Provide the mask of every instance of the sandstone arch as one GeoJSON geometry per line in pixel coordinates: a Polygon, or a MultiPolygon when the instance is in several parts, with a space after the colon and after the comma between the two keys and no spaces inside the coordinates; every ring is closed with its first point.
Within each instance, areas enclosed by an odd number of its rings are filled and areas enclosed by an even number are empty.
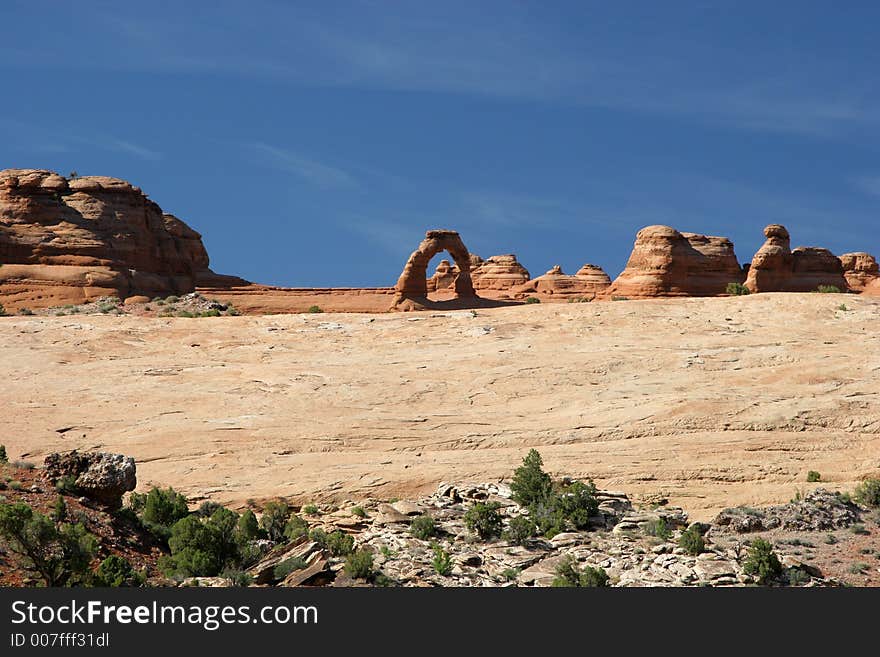
{"type": "Polygon", "coordinates": [[[456,299],[478,299],[470,275],[471,267],[470,254],[456,231],[446,230],[429,230],[418,248],[410,256],[396,285],[396,294],[392,309],[414,309],[420,307],[430,307],[431,303],[427,298],[427,268],[430,261],[434,256],[442,251],[448,251],[459,269],[453,285],[456,299]]]}

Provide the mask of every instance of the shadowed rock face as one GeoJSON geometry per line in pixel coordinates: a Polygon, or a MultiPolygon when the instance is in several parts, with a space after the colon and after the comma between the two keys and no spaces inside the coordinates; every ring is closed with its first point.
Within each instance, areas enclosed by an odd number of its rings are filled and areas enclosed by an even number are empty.
{"type": "Polygon", "coordinates": [[[428,264],[433,256],[442,251],[448,251],[458,267],[458,273],[453,283],[456,299],[478,299],[470,277],[471,258],[457,231],[443,230],[432,230],[427,232],[425,238],[410,256],[396,285],[396,297],[391,309],[408,310],[431,305],[427,298],[428,288],[426,274],[428,264]]]}
{"type": "Polygon", "coordinates": [[[833,286],[845,292],[848,288],[841,261],[826,249],[814,247],[800,247],[790,250],[790,234],[784,226],[777,224],[770,224],[764,230],[766,241],[756,253],[749,267],[746,285],[751,292],[813,292],[820,286],[833,286]]]}
{"type": "Polygon", "coordinates": [[[606,292],[606,296],[624,296],[628,298],[642,298],[676,296],[714,296],[724,294],[728,284],[732,282],[742,282],[743,274],[735,254],[732,242],[727,238],[680,232],[671,227],[658,225],[643,228],[637,235],[633,250],[625,269],[606,292]]]}
{"type": "Polygon", "coordinates": [[[200,276],[211,276],[208,257],[199,234],[173,215],[166,214],[138,188],[123,180],[97,176],[68,179],[48,170],[7,169],[0,172],[0,264],[0,298],[10,306],[41,307],[85,302],[103,296],[161,296],[191,292],[200,276]]]}
{"type": "Polygon", "coordinates": [[[843,269],[844,276],[850,289],[857,292],[863,292],[872,287],[880,277],[880,271],[878,271],[878,264],[874,256],[863,252],[841,254],[840,259],[843,269]]]}

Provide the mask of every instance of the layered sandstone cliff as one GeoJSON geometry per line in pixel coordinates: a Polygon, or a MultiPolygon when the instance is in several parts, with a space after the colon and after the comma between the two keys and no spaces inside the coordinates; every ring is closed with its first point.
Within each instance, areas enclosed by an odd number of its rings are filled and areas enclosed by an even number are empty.
{"type": "Polygon", "coordinates": [[[6,307],[40,307],[80,303],[103,296],[128,297],[138,295],[151,297],[191,292],[201,277],[208,281],[214,276],[200,235],[175,216],[166,214],[137,187],[117,178],[92,176],[68,179],[48,170],[8,169],[0,172],[0,296],[6,307]]]}
{"type": "Polygon", "coordinates": [[[606,295],[639,298],[678,296],[712,296],[724,294],[728,284],[742,282],[744,275],[734,252],[733,243],[727,238],[680,232],[672,227],[656,225],[644,228],[638,232],[632,253],[624,270],[607,290],[606,295]]]}
{"type": "Polygon", "coordinates": [[[527,282],[530,278],[530,274],[527,269],[518,262],[514,254],[491,256],[472,271],[472,279],[476,290],[508,290],[527,282]]]}

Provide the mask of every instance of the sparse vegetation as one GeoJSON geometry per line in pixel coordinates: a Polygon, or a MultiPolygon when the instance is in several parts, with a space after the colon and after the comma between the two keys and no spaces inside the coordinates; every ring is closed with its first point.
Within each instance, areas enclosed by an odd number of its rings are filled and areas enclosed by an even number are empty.
{"type": "Polygon", "coordinates": [[[846,305],[847,304],[841,304],[836,308],[841,311],[846,312],[850,310],[846,305]]]}
{"type": "Polygon", "coordinates": [[[366,518],[368,513],[360,506],[356,506],[351,509],[352,516],[353,515],[360,518],[366,518]]]}
{"type": "Polygon", "coordinates": [[[860,504],[870,508],[880,507],[880,479],[867,479],[859,484],[854,491],[853,498],[860,504]]]}
{"type": "Polygon", "coordinates": [[[318,527],[310,532],[310,536],[311,540],[317,543],[322,549],[326,549],[331,555],[337,557],[350,555],[354,548],[354,538],[350,535],[340,530],[334,531],[328,534],[318,527]]]}
{"type": "Polygon", "coordinates": [[[287,577],[290,573],[306,568],[307,562],[303,559],[299,557],[294,557],[285,560],[276,565],[273,570],[273,576],[275,580],[282,580],[287,577]]]}
{"type": "Polygon", "coordinates": [[[424,514],[413,519],[410,525],[410,533],[416,538],[422,540],[427,540],[437,535],[437,530],[435,522],[431,516],[424,514]]]}
{"type": "Polygon", "coordinates": [[[433,553],[432,566],[437,574],[443,576],[448,576],[451,572],[453,564],[450,554],[435,542],[432,546],[433,553]]]}
{"type": "Polygon", "coordinates": [[[313,504],[310,504],[303,507],[302,512],[308,515],[319,515],[319,510],[317,506],[313,504]]]}
{"type": "Polygon", "coordinates": [[[129,561],[123,557],[118,555],[111,555],[102,561],[95,573],[94,580],[95,585],[106,587],[136,587],[142,585],[145,579],[144,574],[138,572],[133,569],[129,561]]]}
{"type": "Polygon", "coordinates": [[[536,297],[532,296],[528,297],[524,300],[525,305],[526,304],[536,304],[540,303],[540,299],[536,297]]]}
{"type": "Polygon", "coordinates": [[[696,556],[702,553],[705,549],[705,540],[697,525],[693,525],[683,532],[679,538],[678,544],[686,553],[692,556],[696,556]]]}
{"type": "Polygon", "coordinates": [[[286,539],[293,540],[309,535],[309,523],[296,514],[291,514],[285,526],[283,534],[286,539]]]}
{"type": "Polygon", "coordinates": [[[556,568],[556,576],[552,582],[552,587],[607,587],[609,582],[609,577],[603,569],[590,566],[585,566],[583,570],[579,570],[576,562],[574,558],[569,555],[560,561],[556,568]]]}
{"type": "Polygon", "coordinates": [[[323,313],[323,311],[320,307],[316,305],[313,305],[308,308],[307,312],[310,313],[323,313]]]}
{"type": "Polygon", "coordinates": [[[28,308],[20,308],[18,312],[19,315],[24,316],[33,316],[35,313],[31,310],[28,308]]]}
{"type": "Polygon", "coordinates": [[[812,470],[807,473],[807,482],[812,483],[821,481],[821,473],[812,470]]]}
{"type": "Polygon", "coordinates": [[[268,502],[265,506],[259,523],[261,528],[266,532],[268,538],[274,542],[279,542],[284,539],[285,531],[291,513],[289,505],[282,500],[268,502]]]}
{"type": "Polygon", "coordinates": [[[747,556],[743,564],[743,572],[749,575],[755,576],[759,584],[766,584],[778,577],[782,572],[782,565],[774,551],[773,546],[769,541],[762,539],[755,539],[749,548],[747,556]]]}
{"type": "Polygon", "coordinates": [[[672,535],[672,531],[669,527],[665,519],[661,517],[647,522],[644,527],[645,534],[667,541],[672,535]]]}
{"type": "Polygon", "coordinates": [[[858,575],[867,572],[870,568],[869,564],[861,562],[854,562],[849,568],[849,573],[858,575]]]}
{"type": "Polygon", "coordinates": [[[76,481],[76,477],[69,475],[65,475],[56,480],[55,487],[59,493],[71,495],[76,494],[77,490],[76,481]]]}
{"type": "Polygon", "coordinates": [[[819,285],[816,291],[819,293],[833,293],[837,294],[842,292],[837,286],[831,285],[819,285]]]}
{"type": "Polygon", "coordinates": [[[373,555],[368,549],[360,549],[351,553],[346,557],[345,568],[345,572],[351,577],[357,579],[370,579],[373,574],[373,555]]]}
{"type": "Polygon", "coordinates": [[[8,457],[5,445],[1,444],[0,445],[0,464],[7,464],[8,462],[8,457]]]}
{"type": "Polygon", "coordinates": [[[743,284],[736,282],[732,282],[727,284],[726,289],[726,294],[733,296],[749,295],[751,290],[743,284]]]}
{"type": "Polygon", "coordinates": [[[504,534],[504,538],[510,542],[519,545],[526,545],[529,539],[535,536],[537,532],[537,527],[534,521],[527,516],[518,516],[511,519],[507,530],[504,534]]]}

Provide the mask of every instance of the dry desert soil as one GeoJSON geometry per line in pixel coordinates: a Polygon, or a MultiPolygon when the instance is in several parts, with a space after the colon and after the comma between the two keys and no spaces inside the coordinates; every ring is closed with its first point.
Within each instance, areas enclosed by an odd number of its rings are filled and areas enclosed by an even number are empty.
{"type": "Polygon", "coordinates": [[[807,487],[807,471],[819,471],[827,488],[850,491],[860,479],[880,473],[880,300],[835,294],[763,294],[744,297],[550,304],[442,313],[390,314],[301,314],[188,319],[90,315],[0,318],[3,436],[10,457],[39,461],[49,452],[73,449],[113,451],[136,457],[140,489],[170,484],[196,501],[209,498],[233,506],[281,495],[298,502],[414,496],[434,490],[440,481],[496,481],[508,478],[530,447],[538,448],[550,473],[593,478],[599,487],[626,491],[638,502],[664,498],[706,521],[725,506],[783,503],[807,487]]]}

